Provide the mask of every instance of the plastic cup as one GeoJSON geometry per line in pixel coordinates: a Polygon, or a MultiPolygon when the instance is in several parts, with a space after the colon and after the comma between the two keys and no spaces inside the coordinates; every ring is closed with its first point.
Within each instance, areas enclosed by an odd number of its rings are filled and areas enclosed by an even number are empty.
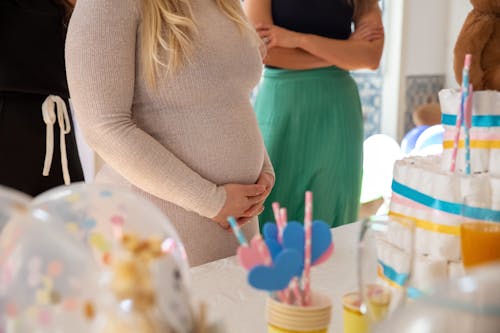
{"type": "Polygon", "coordinates": [[[342,299],[343,305],[343,311],[344,333],[368,333],[368,323],[365,316],[362,313],[360,309],[362,302],[360,293],[356,291],[345,294],[342,299]]]}
{"type": "Polygon", "coordinates": [[[331,318],[332,304],[330,298],[321,294],[312,292],[312,302],[311,306],[304,307],[293,305],[285,304],[271,298],[267,299],[267,311],[268,333],[327,333],[331,318]]]}

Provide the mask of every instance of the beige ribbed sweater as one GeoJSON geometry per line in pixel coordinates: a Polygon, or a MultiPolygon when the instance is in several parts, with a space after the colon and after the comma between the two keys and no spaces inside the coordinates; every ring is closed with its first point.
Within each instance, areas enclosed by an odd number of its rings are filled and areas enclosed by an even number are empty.
{"type": "MultiPolygon", "coordinates": [[[[196,265],[235,254],[237,243],[233,235],[209,219],[218,213],[225,201],[224,183],[254,184],[263,170],[273,173],[249,99],[252,88],[258,83],[261,72],[261,60],[257,49],[218,8],[214,0],[192,0],[193,12],[199,32],[195,39],[191,61],[170,77],[160,80],[156,90],[149,89],[145,82],[140,59],[140,0],[78,0],[67,34],[66,55],[67,72],[71,97],[77,118],[89,143],[106,163],[96,180],[127,185],[150,199],[165,212],[176,228],[185,245],[191,265],[196,265]]],[[[242,228],[249,238],[258,231],[256,218],[242,228]]]]}

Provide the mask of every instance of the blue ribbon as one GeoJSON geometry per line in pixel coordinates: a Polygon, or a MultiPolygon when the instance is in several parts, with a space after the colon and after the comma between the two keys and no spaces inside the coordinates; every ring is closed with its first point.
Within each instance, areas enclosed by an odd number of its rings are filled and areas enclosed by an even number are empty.
{"type": "MultiPolygon", "coordinates": [[[[380,260],[378,260],[379,265],[381,266],[383,271],[383,275],[388,279],[394,282],[400,286],[403,286],[406,282],[408,278],[408,273],[398,273],[393,267],[389,266],[380,260]]],[[[407,294],[409,298],[415,299],[420,297],[424,294],[420,290],[412,287],[408,287],[407,290],[407,294]]]]}
{"type": "Polygon", "coordinates": [[[403,286],[406,282],[408,278],[408,274],[406,273],[398,273],[395,269],[390,266],[389,266],[383,262],[379,259],[378,262],[380,266],[381,266],[383,271],[383,275],[389,279],[390,280],[396,283],[401,286],[403,286]]]}
{"type": "Polygon", "coordinates": [[[454,203],[436,199],[404,185],[394,180],[393,179],[392,188],[393,192],[418,203],[431,208],[448,213],[479,220],[496,222],[500,222],[500,211],[483,208],[472,207],[464,205],[460,203],[454,203]]]}
{"type": "MultiPolygon", "coordinates": [[[[500,115],[473,115],[472,118],[472,127],[500,127],[500,115]]],[[[448,114],[442,114],[442,125],[455,126],[457,117],[456,115],[448,114]]]]}

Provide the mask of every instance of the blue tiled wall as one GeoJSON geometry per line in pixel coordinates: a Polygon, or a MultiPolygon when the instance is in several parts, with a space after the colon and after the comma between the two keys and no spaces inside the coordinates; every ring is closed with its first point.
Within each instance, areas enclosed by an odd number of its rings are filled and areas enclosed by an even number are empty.
{"type": "Polygon", "coordinates": [[[443,89],[445,79],[444,75],[419,75],[417,76],[406,76],[406,107],[404,119],[404,133],[406,133],[414,127],[412,118],[412,114],[419,105],[434,102],[438,102],[438,92],[443,89]]]}
{"type": "Polygon", "coordinates": [[[381,127],[381,114],[382,92],[383,78],[379,71],[375,72],[353,72],[351,73],[358,86],[359,93],[362,104],[364,123],[364,134],[366,138],[374,134],[380,133],[381,127]]]}

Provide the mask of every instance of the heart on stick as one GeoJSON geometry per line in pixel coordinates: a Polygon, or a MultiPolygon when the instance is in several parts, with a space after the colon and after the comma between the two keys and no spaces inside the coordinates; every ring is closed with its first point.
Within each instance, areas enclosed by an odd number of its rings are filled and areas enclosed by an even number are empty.
{"type": "Polygon", "coordinates": [[[270,256],[268,249],[263,242],[264,242],[260,236],[255,236],[251,241],[249,246],[239,246],[237,250],[237,256],[241,265],[247,270],[249,270],[256,266],[261,265],[265,265],[266,259],[266,255],[270,256]],[[260,246],[262,250],[259,251],[260,246]],[[266,252],[261,253],[261,251],[266,252]]]}
{"type": "Polygon", "coordinates": [[[284,249],[277,257],[272,266],[256,266],[249,272],[248,281],[251,286],[257,289],[269,291],[275,291],[287,288],[291,280],[296,274],[302,264],[301,256],[295,249],[284,249]]]}
{"type": "MultiPolygon", "coordinates": [[[[321,221],[315,221],[312,223],[311,236],[312,237],[311,244],[311,257],[312,265],[317,265],[327,260],[333,252],[333,247],[331,231],[328,225],[321,221]]],[[[303,225],[298,222],[289,222],[285,228],[283,234],[283,249],[294,249],[300,253],[303,259],[305,246],[305,233],[303,225]]]]}

